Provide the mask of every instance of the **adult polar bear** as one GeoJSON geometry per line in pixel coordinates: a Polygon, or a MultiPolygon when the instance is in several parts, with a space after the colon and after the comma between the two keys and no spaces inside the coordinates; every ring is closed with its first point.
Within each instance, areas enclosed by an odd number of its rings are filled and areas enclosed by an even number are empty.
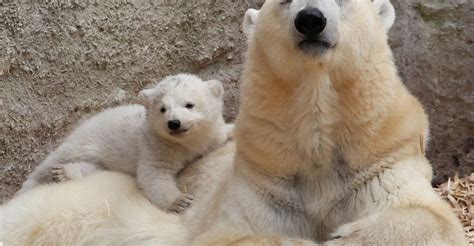
{"type": "MultiPolygon", "coordinates": [[[[318,240],[324,245],[461,245],[465,243],[461,227],[447,205],[430,188],[431,168],[423,155],[424,141],[427,137],[427,120],[422,108],[415,98],[411,96],[398,78],[385,33],[393,22],[394,14],[389,0],[267,0],[260,11],[248,10],[244,24],[245,30],[250,36],[246,67],[242,81],[242,103],[236,126],[236,137],[235,169],[223,192],[216,192],[219,196],[205,203],[214,205],[210,209],[196,203],[183,218],[207,217],[210,228],[203,233],[194,230],[194,221],[186,221],[187,226],[183,226],[181,219],[147,209],[154,217],[155,225],[142,217],[139,223],[130,223],[126,216],[140,211],[141,204],[118,203],[91,222],[109,242],[127,239],[141,243],[158,242],[181,243],[171,240],[192,234],[201,233],[193,241],[197,244],[312,244],[318,240]],[[165,222],[177,226],[170,230],[162,226],[165,222]]],[[[33,235],[39,231],[26,230],[19,226],[11,226],[4,230],[2,225],[2,239],[23,233],[33,235]]],[[[10,221],[18,222],[11,213],[16,213],[15,207],[8,204],[1,209],[10,221]]],[[[110,177],[98,192],[108,194],[115,181],[110,177]]],[[[72,220],[60,227],[65,234],[77,232],[65,228],[80,223],[72,220]]],[[[24,195],[12,201],[22,206],[28,202],[28,196],[24,195]]],[[[98,236],[81,233],[81,239],[90,242],[98,236]]],[[[86,186],[86,180],[71,185],[86,186]]],[[[220,158],[227,158],[232,153],[225,152],[220,158]]],[[[60,211],[74,205],[63,204],[60,211]]],[[[56,222],[55,216],[49,216],[50,221],[56,222]]],[[[55,235],[48,235],[53,241],[55,235]]],[[[65,189],[64,185],[55,189],[65,189]]]]}
{"type": "Polygon", "coordinates": [[[267,0],[260,11],[249,10],[244,21],[244,30],[250,37],[246,64],[241,87],[242,103],[236,125],[236,143],[235,172],[222,203],[221,218],[210,232],[200,238],[220,240],[258,242],[286,241],[286,238],[250,236],[255,232],[265,235],[281,235],[322,241],[324,245],[462,245],[466,243],[460,224],[450,209],[431,188],[432,169],[424,156],[424,141],[428,136],[428,122],[422,106],[408,91],[398,76],[386,35],[396,16],[389,0],[267,0]],[[230,234],[229,228],[238,228],[230,234]]]}

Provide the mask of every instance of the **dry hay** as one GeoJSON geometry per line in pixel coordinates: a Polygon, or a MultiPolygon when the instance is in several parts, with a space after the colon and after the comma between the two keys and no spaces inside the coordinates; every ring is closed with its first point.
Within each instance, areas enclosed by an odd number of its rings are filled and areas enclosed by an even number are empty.
{"type": "Polygon", "coordinates": [[[464,227],[467,236],[469,240],[469,246],[474,246],[474,173],[469,176],[461,179],[457,176],[449,179],[447,183],[441,185],[435,190],[446,200],[447,200],[454,209],[462,223],[464,227]]]}

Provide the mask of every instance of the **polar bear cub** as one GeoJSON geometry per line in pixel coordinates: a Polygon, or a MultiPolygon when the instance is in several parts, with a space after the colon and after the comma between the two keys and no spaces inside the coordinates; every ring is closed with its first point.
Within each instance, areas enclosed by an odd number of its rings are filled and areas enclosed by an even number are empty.
{"type": "Polygon", "coordinates": [[[189,164],[227,141],[231,136],[233,125],[225,123],[222,114],[223,102],[222,98],[224,90],[221,82],[216,80],[204,81],[194,75],[180,74],[167,77],[153,87],[140,92],[139,97],[142,105],[131,105],[118,107],[106,110],[87,120],[73,131],[71,135],[36,168],[24,184],[21,191],[27,190],[39,184],[54,181],[63,181],[85,176],[100,169],[114,170],[136,176],[138,184],[150,201],[162,209],[177,213],[181,213],[190,206],[193,198],[178,189],[176,179],[179,172],[189,164]]]}

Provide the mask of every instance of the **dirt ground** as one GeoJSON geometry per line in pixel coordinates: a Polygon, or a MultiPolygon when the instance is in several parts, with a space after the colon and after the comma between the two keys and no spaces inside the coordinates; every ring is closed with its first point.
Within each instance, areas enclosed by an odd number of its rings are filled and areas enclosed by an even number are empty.
{"type": "MultiPolygon", "coordinates": [[[[250,7],[258,7],[263,0],[233,1],[229,0],[171,1],[125,1],[100,0],[96,1],[28,1],[0,1],[0,136],[0,203],[11,197],[31,170],[52,150],[81,117],[106,107],[133,101],[134,95],[145,85],[166,75],[182,72],[198,73],[204,78],[219,78],[225,83],[226,119],[231,120],[236,116],[238,108],[238,80],[242,67],[245,44],[240,25],[245,10],[250,7]]],[[[468,1],[458,1],[454,4],[441,3],[433,4],[420,0],[411,1],[395,0],[398,19],[390,35],[390,40],[401,75],[407,85],[423,102],[432,121],[432,139],[428,154],[435,168],[437,184],[457,172],[462,176],[474,172],[474,124],[472,68],[474,64],[473,35],[473,4],[468,1]]]]}

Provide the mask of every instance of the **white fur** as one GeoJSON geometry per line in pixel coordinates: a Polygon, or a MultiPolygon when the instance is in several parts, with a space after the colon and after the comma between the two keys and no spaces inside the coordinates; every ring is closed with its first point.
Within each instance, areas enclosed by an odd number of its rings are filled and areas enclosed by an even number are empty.
{"type": "Polygon", "coordinates": [[[34,171],[24,185],[23,192],[39,183],[49,181],[52,173],[60,181],[77,178],[91,173],[99,169],[105,169],[123,172],[137,177],[138,184],[153,203],[166,210],[171,209],[176,212],[180,212],[191,204],[192,198],[180,191],[176,184],[176,175],[189,163],[200,156],[224,143],[230,136],[232,129],[231,125],[225,125],[222,115],[222,100],[223,88],[220,82],[215,80],[205,82],[192,75],[181,74],[174,76],[167,77],[152,88],[143,90],[140,94],[140,99],[144,106],[138,105],[125,106],[109,109],[94,116],[81,125],[52,153],[34,171]],[[167,123],[171,120],[180,120],[183,129],[188,131],[177,134],[168,129],[167,123]],[[186,104],[192,104],[194,108],[186,108],[186,104]],[[166,108],[166,112],[160,111],[166,108]]]}
{"type": "Polygon", "coordinates": [[[254,28],[253,28],[257,20],[258,12],[257,10],[253,9],[248,9],[245,14],[242,26],[243,27],[243,31],[245,35],[245,36],[250,37],[253,33],[254,28]]]}
{"type": "Polygon", "coordinates": [[[236,171],[222,203],[219,219],[211,230],[199,239],[205,242],[214,238],[259,241],[259,235],[278,235],[281,240],[291,236],[321,241],[323,245],[461,245],[465,242],[459,222],[447,205],[436,194],[430,186],[431,168],[420,147],[420,137],[427,133],[427,120],[421,105],[407,90],[398,77],[386,35],[394,9],[387,7],[388,1],[383,2],[386,13],[378,11],[381,5],[374,5],[367,1],[340,1],[338,12],[329,8],[330,1],[294,0],[291,4],[284,1],[267,0],[257,15],[247,16],[258,21],[244,21],[245,29],[252,31],[241,87],[242,103],[236,126],[237,149],[235,167],[236,171]],[[301,37],[294,33],[293,23],[297,10],[307,5],[318,8],[328,17],[328,26],[321,35],[336,44],[323,52],[308,52],[298,46],[301,37]],[[336,19],[331,27],[331,17],[336,19]]]}
{"type": "Polygon", "coordinates": [[[106,172],[99,172],[82,179],[75,181],[51,185],[45,185],[18,195],[16,198],[0,207],[0,240],[5,245],[13,246],[18,245],[157,245],[183,245],[187,239],[185,236],[187,232],[178,216],[165,213],[150,203],[140,192],[133,178],[125,174],[106,172]]]}
{"type": "Polygon", "coordinates": [[[209,223],[208,218],[215,208],[212,203],[225,187],[224,183],[232,173],[232,162],[236,145],[230,142],[212,152],[185,169],[179,179],[180,186],[189,187],[187,191],[199,198],[182,216],[165,213],[150,203],[137,186],[135,180],[128,175],[112,172],[99,172],[64,183],[52,183],[34,188],[17,195],[14,199],[0,206],[0,241],[9,246],[22,245],[139,245],[189,245],[193,237],[207,228],[209,223]]]}
{"type": "Polygon", "coordinates": [[[374,0],[375,7],[378,12],[378,13],[387,32],[388,32],[394,23],[396,15],[395,10],[393,6],[390,1],[391,0],[374,0]]]}
{"type": "MultiPolygon", "coordinates": [[[[249,45],[246,64],[241,86],[242,102],[236,125],[236,139],[235,170],[231,177],[224,176],[218,185],[222,190],[215,190],[205,200],[206,206],[190,207],[189,214],[200,215],[187,220],[192,226],[201,225],[196,233],[202,232],[193,242],[198,245],[402,245],[463,245],[464,240],[461,226],[447,204],[443,203],[430,186],[431,168],[420,147],[420,140],[427,131],[427,119],[421,106],[399,80],[387,42],[386,29],[370,1],[340,1],[339,18],[336,26],[329,28],[328,32],[337,32],[338,36],[331,36],[337,44],[325,53],[307,53],[296,46],[291,18],[281,0],[267,0],[259,13],[249,45]]],[[[31,230],[23,230],[17,224],[16,228],[31,236],[31,230]]],[[[176,236],[173,231],[163,237],[176,236]]],[[[196,234],[187,232],[190,239],[196,234]]],[[[306,0],[312,4],[323,2],[306,0]]],[[[229,160],[222,155],[222,162],[229,160]]]]}

